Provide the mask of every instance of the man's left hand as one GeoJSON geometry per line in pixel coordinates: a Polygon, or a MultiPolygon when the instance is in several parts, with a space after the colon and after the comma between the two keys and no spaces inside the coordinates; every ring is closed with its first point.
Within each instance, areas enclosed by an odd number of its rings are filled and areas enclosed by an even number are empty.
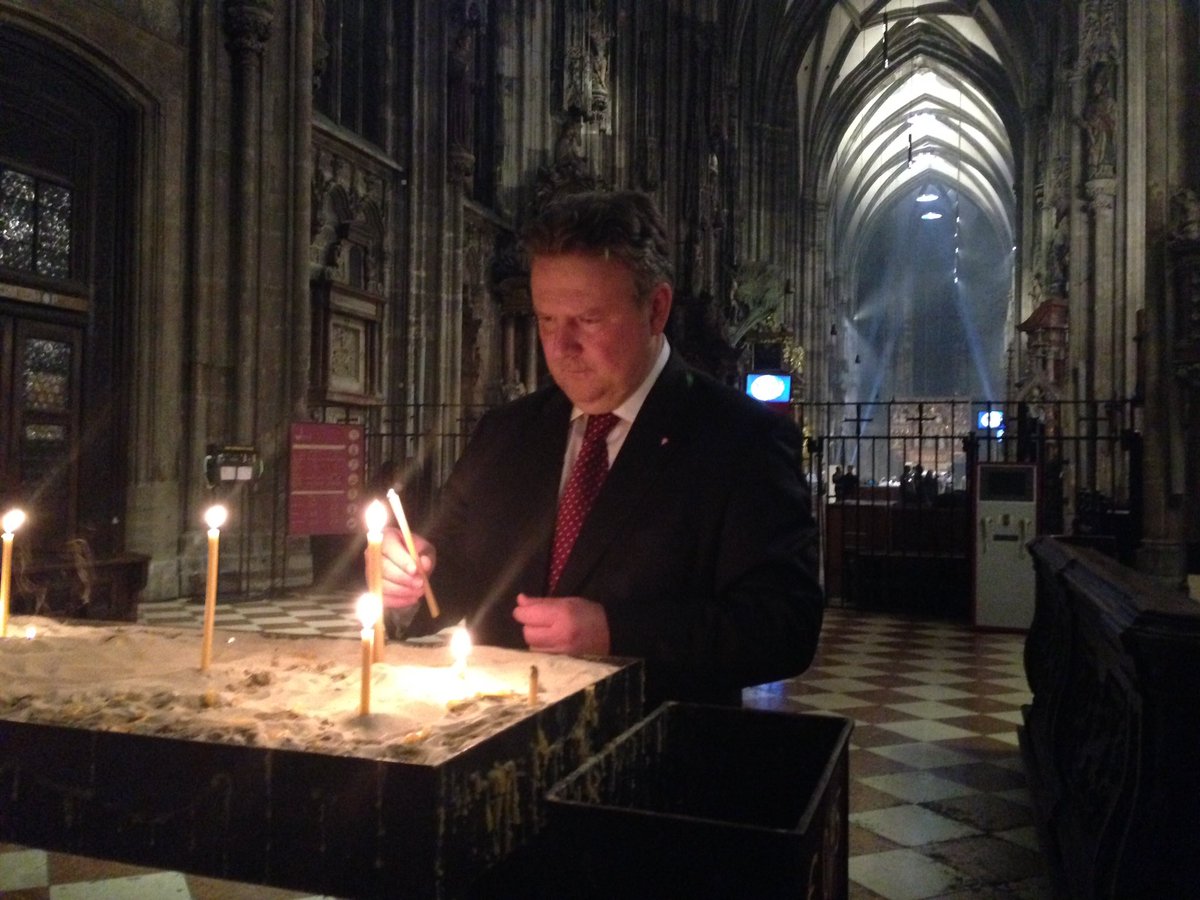
{"type": "Polygon", "coordinates": [[[605,656],[610,655],[611,639],[605,609],[601,604],[577,596],[563,597],[533,597],[519,593],[512,617],[523,626],[523,633],[530,650],[541,652],[605,656]]]}

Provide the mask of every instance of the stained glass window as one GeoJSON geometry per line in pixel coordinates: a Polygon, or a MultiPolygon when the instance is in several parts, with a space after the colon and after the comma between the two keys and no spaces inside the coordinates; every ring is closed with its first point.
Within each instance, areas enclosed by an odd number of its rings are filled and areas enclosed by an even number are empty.
{"type": "Polygon", "coordinates": [[[25,341],[23,397],[25,408],[30,411],[65,412],[69,407],[69,382],[71,367],[71,345],[65,342],[36,338],[25,341]]]}
{"type": "Polygon", "coordinates": [[[8,169],[0,169],[0,265],[15,269],[32,270],[35,211],[35,183],[32,177],[8,169]]]}
{"type": "Polygon", "coordinates": [[[0,165],[0,267],[35,273],[54,278],[70,277],[72,191],[68,188],[0,165]]]}

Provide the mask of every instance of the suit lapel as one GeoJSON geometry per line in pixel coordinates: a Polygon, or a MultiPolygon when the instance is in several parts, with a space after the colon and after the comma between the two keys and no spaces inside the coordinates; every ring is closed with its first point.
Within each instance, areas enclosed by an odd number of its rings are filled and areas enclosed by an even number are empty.
{"type": "Polygon", "coordinates": [[[640,507],[649,490],[689,439],[687,416],[688,374],[685,366],[673,351],[667,366],[649,394],[632,427],[593,507],[585,521],[560,578],[556,593],[565,597],[574,594],[605,554],[615,549],[619,552],[622,535],[627,533],[629,524],[645,513],[640,507]]]}
{"type": "Polygon", "coordinates": [[[515,541],[509,545],[517,549],[516,557],[525,561],[517,583],[518,589],[533,593],[544,591],[549,565],[549,557],[557,508],[562,466],[566,447],[571,406],[565,395],[557,391],[537,417],[521,448],[521,459],[516,468],[517,473],[510,522],[515,529],[515,541]]]}

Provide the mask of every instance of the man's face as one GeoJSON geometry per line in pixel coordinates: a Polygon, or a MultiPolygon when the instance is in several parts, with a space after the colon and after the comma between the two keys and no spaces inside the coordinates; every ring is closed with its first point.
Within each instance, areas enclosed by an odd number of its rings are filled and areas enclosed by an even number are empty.
{"type": "Polygon", "coordinates": [[[661,336],[670,310],[672,291],[665,282],[655,287],[648,302],[638,303],[633,273],[623,261],[584,254],[574,253],[533,258],[531,269],[531,293],[541,341],[550,374],[575,405],[588,414],[611,412],[641,384],[652,366],[661,345],[661,336]]]}

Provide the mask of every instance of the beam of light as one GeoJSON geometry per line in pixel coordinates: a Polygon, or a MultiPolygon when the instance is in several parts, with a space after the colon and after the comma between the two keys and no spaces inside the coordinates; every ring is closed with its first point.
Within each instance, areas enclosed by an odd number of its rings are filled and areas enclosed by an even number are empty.
{"type": "Polygon", "coordinates": [[[967,307],[964,288],[959,283],[959,279],[956,275],[954,279],[956,286],[953,292],[955,305],[966,338],[971,360],[983,389],[983,396],[988,397],[994,396],[980,336],[976,324],[967,307]]]}

